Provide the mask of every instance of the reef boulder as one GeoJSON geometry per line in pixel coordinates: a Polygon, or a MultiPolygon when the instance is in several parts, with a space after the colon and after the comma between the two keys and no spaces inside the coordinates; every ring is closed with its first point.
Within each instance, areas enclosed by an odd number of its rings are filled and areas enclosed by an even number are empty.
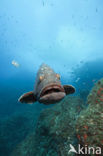
{"type": "Polygon", "coordinates": [[[40,110],[36,111],[34,106],[28,108],[24,111],[15,113],[13,115],[0,119],[0,156],[9,156],[10,154],[17,144],[19,144],[23,139],[24,141],[25,137],[35,129],[35,127],[39,113],[40,110]]]}
{"type": "Polygon", "coordinates": [[[95,85],[88,96],[88,97],[87,101],[88,105],[87,109],[82,111],[79,116],[76,125],[76,132],[79,143],[83,146],[94,147],[100,147],[103,151],[103,79],[100,79],[95,85]]]}
{"type": "Polygon", "coordinates": [[[68,152],[70,148],[70,144],[74,145],[75,146],[77,142],[76,143],[75,130],[75,126],[76,120],[80,112],[84,107],[84,104],[82,100],[78,97],[73,97],[67,96],[66,98],[59,103],[50,108],[48,108],[42,111],[39,118],[36,128],[36,130],[32,133],[22,142],[16,147],[11,156],[55,156],[68,156],[68,155],[72,156],[72,153],[69,154],[68,152]]]}

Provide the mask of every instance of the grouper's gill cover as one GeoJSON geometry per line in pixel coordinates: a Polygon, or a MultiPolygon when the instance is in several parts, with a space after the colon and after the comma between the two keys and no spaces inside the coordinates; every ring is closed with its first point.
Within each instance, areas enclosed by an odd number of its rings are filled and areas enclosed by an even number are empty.
{"type": "Polygon", "coordinates": [[[59,74],[55,73],[53,69],[51,69],[48,65],[44,64],[42,64],[39,69],[37,75],[35,82],[34,89],[34,91],[31,91],[24,94],[19,98],[19,101],[23,103],[32,103],[38,101],[41,103],[46,104],[46,105],[49,104],[55,103],[63,99],[66,95],[71,94],[75,92],[75,88],[73,86],[69,85],[62,85],[60,81],[60,77],[59,74]]]}

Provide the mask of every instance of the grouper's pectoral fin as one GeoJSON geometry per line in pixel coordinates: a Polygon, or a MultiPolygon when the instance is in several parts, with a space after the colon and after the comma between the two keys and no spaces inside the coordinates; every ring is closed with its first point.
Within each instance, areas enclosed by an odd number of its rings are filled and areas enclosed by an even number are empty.
{"type": "Polygon", "coordinates": [[[26,103],[31,104],[37,101],[33,91],[29,91],[31,92],[28,92],[22,95],[18,100],[18,101],[22,103],[26,103]]]}
{"type": "Polygon", "coordinates": [[[75,92],[75,88],[71,85],[63,85],[65,92],[68,96],[68,94],[73,94],[75,92]]]}

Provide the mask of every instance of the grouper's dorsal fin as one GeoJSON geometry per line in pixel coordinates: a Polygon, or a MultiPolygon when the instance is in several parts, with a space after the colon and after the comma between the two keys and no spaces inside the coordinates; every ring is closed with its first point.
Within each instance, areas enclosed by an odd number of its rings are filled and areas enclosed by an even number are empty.
{"type": "Polygon", "coordinates": [[[18,100],[19,102],[24,103],[31,104],[37,101],[33,91],[29,91],[31,92],[24,93],[18,100]]]}
{"type": "Polygon", "coordinates": [[[68,96],[68,94],[73,94],[75,92],[75,88],[71,85],[63,85],[65,92],[68,96]]]}

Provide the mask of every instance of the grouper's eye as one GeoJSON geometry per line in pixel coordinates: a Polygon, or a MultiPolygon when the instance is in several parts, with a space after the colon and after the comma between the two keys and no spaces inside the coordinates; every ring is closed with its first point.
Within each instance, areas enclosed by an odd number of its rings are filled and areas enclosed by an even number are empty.
{"type": "Polygon", "coordinates": [[[60,75],[58,74],[56,74],[56,76],[59,80],[60,79],[60,75]]]}
{"type": "Polygon", "coordinates": [[[44,76],[40,76],[39,79],[40,83],[44,78],[44,76]]]}

